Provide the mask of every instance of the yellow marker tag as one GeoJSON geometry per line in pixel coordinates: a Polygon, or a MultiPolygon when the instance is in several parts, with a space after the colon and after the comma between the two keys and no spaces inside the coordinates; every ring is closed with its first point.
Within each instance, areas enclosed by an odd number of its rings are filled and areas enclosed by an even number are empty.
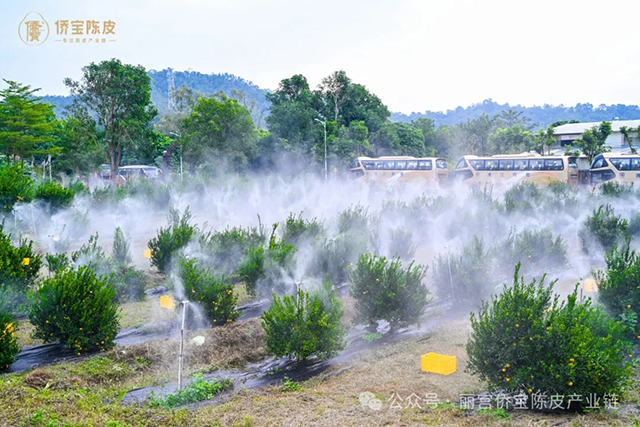
{"type": "Polygon", "coordinates": [[[144,251],[144,257],[150,259],[152,256],[152,251],[151,249],[147,249],[145,250],[144,251]]]}
{"type": "Polygon", "coordinates": [[[30,258],[23,258],[22,263],[23,266],[28,266],[30,262],[30,258]]]}
{"type": "Polygon", "coordinates": [[[172,295],[164,295],[160,297],[160,307],[165,308],[173,310],[175,309],[175,301],[172,295]]]}
{"type": "Polygon", "coordinates": [[[591,278],[590,279],[586,279],[583,284],[585,293],[586,292],[596,292],[598,291],[598,287],[596,282],[595,279],[591,278]]]}
{"type": "Polygon", "coordinates": [[[336,167],[334,167],[333,170],[334,173],[337,173],[338,171],[336,167]]]}

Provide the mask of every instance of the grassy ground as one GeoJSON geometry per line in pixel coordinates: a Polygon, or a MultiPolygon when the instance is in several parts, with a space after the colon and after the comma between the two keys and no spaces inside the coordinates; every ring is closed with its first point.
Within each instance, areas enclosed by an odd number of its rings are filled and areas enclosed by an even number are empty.
{"type": "MultiPolygon", "coordinates": [[[[0,376],[0,426],[43,426],[108,425],[113,427],[131,425],[166,426],[264,426],[307,426],[456,425],[465,426],[486,425],[559,426],[640,425],[632,411],[584,414],[545,415],[526,411],[477,413],[459,410],[446,401],[457,402],[460,394],[481,392],[485,387],[476,378],[464,372],[466,361],[464,346],[470,329],[469,322],[465,320],[446,323],[430,333],[393,345],[380,345],[364,352],[356,359],[336,364],[319,376],[302,383],[299,391],[287,391],[280,385],[257,390],[243,390],[239,384],[231,395],[214,404],[203,403],[175,410],[149,408],[143,405],[123,405],[117,401],[129,390],[141,387],[164,384],[175,378],[178,343],[173,339],[118,349],[79,363],[42,368],[25,374],[0,376]],[[458,372],[449,376],[422,373],[420,369],[420,355],[430,351],[458,356],[458,372]],[[422,397],[427,393],[436,393],[442,404],[435,409],[423,407],[392,409],[388,399],[393,395],[407,399],[412,393],[422,397]],[[362,392],[370,392],[383,403],[379,410],[361,405],[360,398],[362,392]]],[[[190,335],[205,335],[205,345],[197,346],[187,339],[187,364],[190,372],[206,372],[221,368],[236,367],[265,358],[264,337],[258,319],[249,322],[195,332],[190,335]]],[[[639,395],[635,390],[631,397],[635,401],[639,395]]]]}

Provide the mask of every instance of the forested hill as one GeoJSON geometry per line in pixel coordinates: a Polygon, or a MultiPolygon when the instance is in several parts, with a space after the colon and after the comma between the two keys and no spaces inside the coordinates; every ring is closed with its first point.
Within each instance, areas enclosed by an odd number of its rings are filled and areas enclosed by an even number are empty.
{"type": "Polygon", "coordinates": [[[510,109],[523,112],[523,116],[530,118],[532,123],[539,127],[545,127],[554,122],[562,120],[577,120],[581,122],[598,122],[604,120],[611,120],[615,118],[622,120],[640,119],[640,108],[636,105],[626,105],[622,104],[610,105],[602,105],[595,107],[589,103],[582,104],[580,103],[573,107],[545,105],[541,106],[525,107],[520,105],[500,104],[488,98],[481,103],[474,104],[465,108],[461,107],[443,112],[426,111],[422,113],[405,114],[401,113],[392,113],[390,118],[392,121],[407,122],[423,117],[434,119],[437,126],[444,125],[455,125],[480,117],[483,113],[492,117],[502,111],[510,109]]]}
{"type": "MultiPolygon", "coordinates": [[[[195,91],[206,95],[210,95],[216,92],[223,91],[226,95],[232,97],[233,90],[243,92],[247,99],[255,99],[258,110],[266,110],[268,103],[265,98],[267,90],[261,88],[249,81],[231,74],[204,74],[199,72],[189,71],[173,71],[175,89],[184,85],[195,91]]],[[[150,70],[152,93],[151,97],[152,101],[161,114],[166,114],[168,102],[168,69],[158,71],[150,70]]]]}
{"type": "MultiPolygon", "coordinates": [[[[230,74],[206,74],[189,70],[187,71],[173,71],[175,88],[185,85],[195,91],[208,95],[222,90],[231,97],[234,90],[243,92],[247,99],[256,101],[256,108],[261,111],[266,111],[268,104],[265,98],[267,91],[244,79],[230,74]]],[[[152,90],[151,97],[153,103],[161,115],[167,112],[168,106],[168,68],[160,71],[152,70],[148,72],[151,79],[151,86],[152,90]]],[[[58,117],[62,115],[64,108],[72,102],[72,98],[68,96],[47,95],[43,97],[43,101],[56,105],[55,112],[58,117]]]]}
{"type": "MultiPolygon", "coordinates": [[[[523,111],[523,116],[527,116],[536,127],[545,127],[554,122],[562,120],[577,120],[583,122],[595,122],[617,118],[621,120],[640,119],[640,108],[635,105],[626,105],[622,104],[593,106],[590,102],[569,107],[549,105],[526,107],[520,105],[500,104],[488,98],[483,102],[446,111],[426,111],[422,113],[392,113],[390,120],[396,122],[408,122],[423,117],[434,119],[437,126],[446,125],[456,125],[478,117],[485,113],[491,117],[505,110],[523,111]]],[[[244,103],[255,101],[255,110],[268,114],[269,103],[265,97],[268,92],[249,81],[231,74],[207,74],[189,70],[185,71],[173,71],[175,88],[185,85],[195,91],[208,95],[221,91],[225,92],[227,96],[234,97],[234,91],[242,92],[246,98],[244,103]]],[[[151,99],[161,115],[168,111],[168,68],[160,71],[150,70],[152,92],[151,99]]],[[[64,109],[72,100],[70,96],[53,96],[44,96],[43,101],[56,105],[55,111],[59,118],[64,109]]]]}

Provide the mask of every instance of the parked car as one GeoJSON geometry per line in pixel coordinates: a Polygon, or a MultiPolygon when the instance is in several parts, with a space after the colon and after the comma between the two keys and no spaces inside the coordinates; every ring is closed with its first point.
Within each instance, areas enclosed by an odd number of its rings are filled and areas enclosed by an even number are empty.
{"type": "Polygon", "coordinates": [[[118,175],[126,180],[132,178],[137,178],[144,177],[150,179],[159,179],[162,173],[162,170],[154,166],[140,165],[129,165],[118,168],[118,175]]]}

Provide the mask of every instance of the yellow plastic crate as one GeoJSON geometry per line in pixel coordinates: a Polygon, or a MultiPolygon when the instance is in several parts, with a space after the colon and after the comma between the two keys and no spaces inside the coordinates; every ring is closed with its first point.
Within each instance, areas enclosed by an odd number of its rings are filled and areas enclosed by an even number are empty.
{"type": "Polygon", "coordinates": [[[439,354],[431,352],[421,356],[421,365],[422,371],[440,374],[443,375],[449,375],[457,371],[457,360],[456,356],[451,356],[439,354]]]}

